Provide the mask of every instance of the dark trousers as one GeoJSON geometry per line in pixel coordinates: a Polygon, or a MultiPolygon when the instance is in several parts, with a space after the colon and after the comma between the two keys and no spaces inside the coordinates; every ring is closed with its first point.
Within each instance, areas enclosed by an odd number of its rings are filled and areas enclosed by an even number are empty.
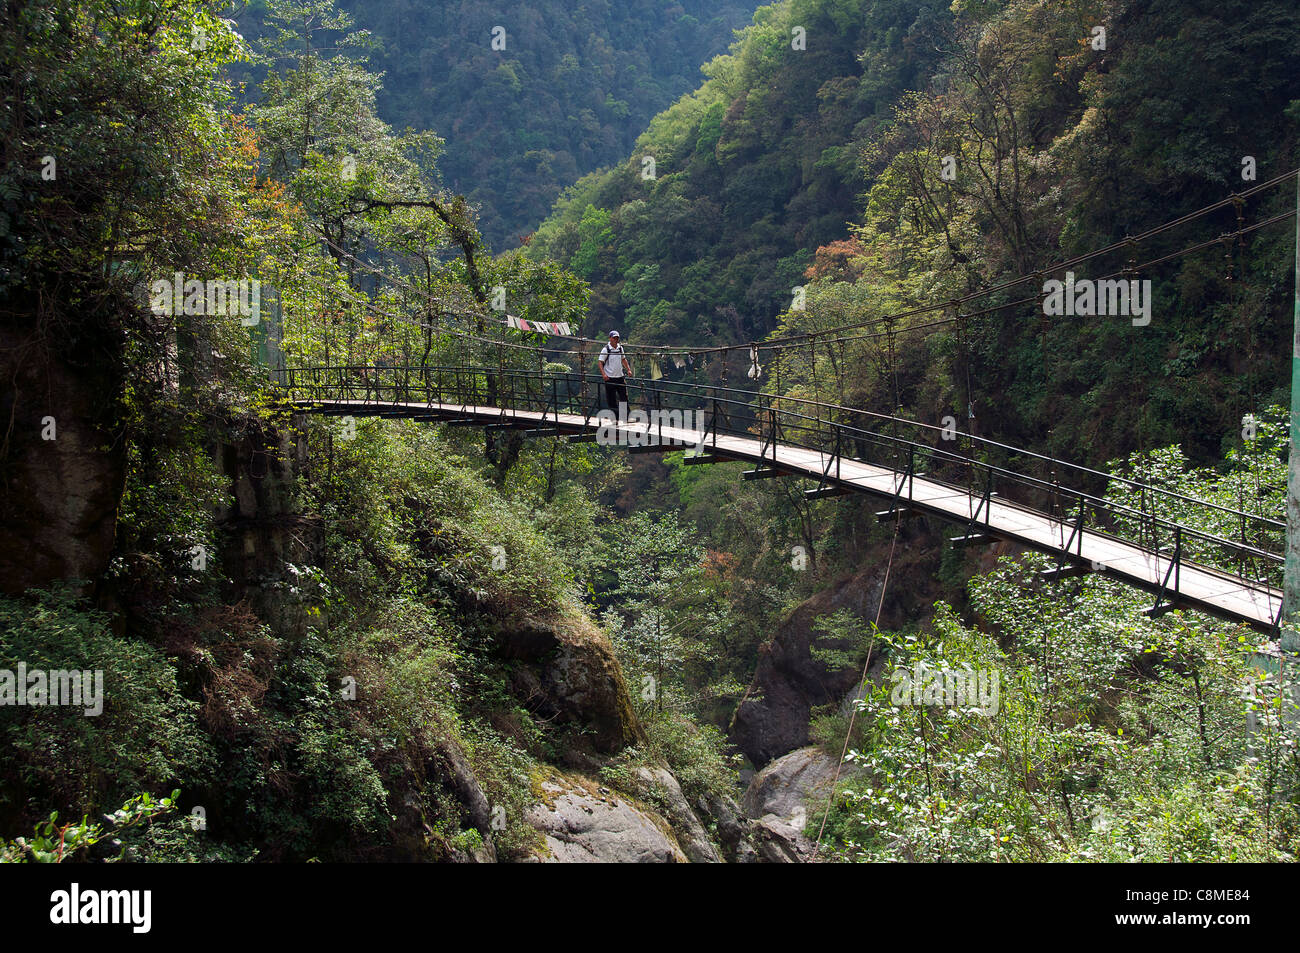
{"type": "Polygon", "coordinates": [[[623,378],[610,378],[605,383],[605,391],[607,403],[614,412],[618,420],[622,420],[621,406],[628,404],[628,395],[627,386],[623,378]]]}

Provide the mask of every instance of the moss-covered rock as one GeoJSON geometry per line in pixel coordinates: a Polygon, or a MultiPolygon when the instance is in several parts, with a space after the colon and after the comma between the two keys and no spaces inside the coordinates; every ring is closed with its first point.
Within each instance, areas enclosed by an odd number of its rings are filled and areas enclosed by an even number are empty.
{"type": "Polygon", "coordinates": [[[502,627],[496,640],[503,657],[522,663],[512,668],[511,690],[534,715],[570,730],[565,741],[575,755],[607,756],[645,740],[645,735],[635,715],[627,684],[608,639],[592,621],[576,610],[569,610],[545,620],[515,621],[502,627]]]}
{"type": "Polygon", "coordinates": [[[542,862],[650,863],[683,863],[688,861],[669,824],[651,809],[629,797],[581,776],[549,770],[534,779],[539,801],[529,812],[529,821],[545,838],[545,844],[529,859],[542,862]]]}

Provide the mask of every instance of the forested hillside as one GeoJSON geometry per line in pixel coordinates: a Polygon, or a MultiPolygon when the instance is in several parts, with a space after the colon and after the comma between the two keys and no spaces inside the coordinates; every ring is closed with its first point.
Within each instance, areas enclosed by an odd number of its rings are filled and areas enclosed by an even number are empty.
{"type": "MultiPolygon", "coordinates": [[[[371,68],[384,76],[378,113],[394,127],[432,130],[447,142],[439,170],[446,187],[464,196],[475,207],[480,230],[489,246],[500,252],[519,246],[548,212],[560,190],[588,172],[614,162],[626,154],[651,117],[698,83],[700,66],[728,46],[734,30],[747,22],[757,3],[690,0],[590,0],[577,4],[551,0],[489,4],[478,0],[408,0],[380,3],[353,0],[340,4],[372,38],[371,68]]],[[[238,20],[249,37],[263,32],[266,3],[254,0],[238,20]]]]}
{"type": "Polygon", "coordinates": [[[935,42],[940,23],[949,17],[944,3],[867,2],[778,4],[763,7],[730,53],[706,65],[707,82],[654,119],[632,155],[614,170],[587,177],[566,193],[555,214],[538,232],[528,254],[565,261],[593,284],[592,328],[626,323],[636,335],[658,343],[744,342],[766,334],[819,247],[844,236],[863,184],[856,142],[885,123],[902,92],[925,83],[938,57],[935,42]],[[647,176],[646,158],[654,159],[653,178],[647,176]]]}
{"type": "MultiPolygon", "coordinates": [[[[708,65],[709,81],[654,120],[625,162],[570,189],[528,252],[565,263],[593,284],[590,330],[627,325],[633,342],[737,344],[858,322],[945,303],[1124,239],[1286,171],[1296,165],[1297,55],[1291,43],[1300,14],[1284,3],[956,3],[792,0],[764,8],[731,53],[708,65]],[[806,309],[792,309],[794,287],[806,285],[806,309]],[[645,156],[655,158],[656,179],[641,177],[645,156]],[[956,177],[943,178],[947,156],[956,177]]],[[[899,405],[929,421],[975,409],[977,432],[1073,458],[1077,447],[1101,457],[1179,440],[1198,458],[1214,460],[1234,421],[1278,398],[1289,330],[1272,319],[1290,276],[1287,229],[1282,226],[1234,238],[1215,249],[1140,271],[1156,285],[1151,326],[1046,319],[1034,301],[987,313],[1031,293],[1023,286],[974,301],[960,343],[951,326],[901,338],[898,381],[855,372],[837,395],[850,405],[888,412],[899,405]]],[[[1094,277],[1150,261],[1237,229],[1233,208],[1092,264],[1094,277]]],[[[882,335],[836,356],[859,372],[884,363],[882,335]]],[[[1247,224],[1289,207],[1284,189],[1242,203],[1247,224]]],[[[932,312],[897,323],[896,331],[933,322],[932,312]]]]}

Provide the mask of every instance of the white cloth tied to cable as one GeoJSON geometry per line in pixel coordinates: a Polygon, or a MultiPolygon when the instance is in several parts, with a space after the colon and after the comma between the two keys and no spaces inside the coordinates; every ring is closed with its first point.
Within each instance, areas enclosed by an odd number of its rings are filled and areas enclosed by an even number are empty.
{"type": "Polygon", "coordinates": [[[762,369],[758,362],[759,357],[757,345],[751,345],[750,349],[751,367],[749,368],[747,376],[752,380],[756,380],[761,377],[762,369]]]}
{"type": "Polygon", "coordinates": [[[508,315],[505,323],[510,327],[522,330],[546,334],[562,336],[571,336],[571,325],[567,322],[546,322],[522,319],[512,315],[508,315]]]}

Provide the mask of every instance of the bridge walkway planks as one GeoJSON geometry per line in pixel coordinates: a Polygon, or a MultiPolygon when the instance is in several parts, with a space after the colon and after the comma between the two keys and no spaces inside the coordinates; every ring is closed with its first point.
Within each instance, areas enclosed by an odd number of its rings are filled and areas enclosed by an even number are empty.
{"type": "MultiPolygon", "coordinates": [[[[760,439],[729,434],[709,435],[699,448],[712,454],[773,466],[829,484],[897,501],[899,505],[976,529],[1041,552],[1060,556],[1068,542],[1067,559],[1082,566],[1101,566],[1101,572],[1126,583],[1161,595],[1165,603],[1196,609],[1270,633],[1279,614],[1282,590],[1248,582],[1216,569],[1181,560],[1172,574],[1172,554],[1154,554],[1125,541],[1087,527],[1077,535],[1073,525],[1027,507],[996,498],[987,501],[960,487],[919,476],[909,477],[900,471],[807,448],[766,444],[760,439]]],[[[578,415],[459,404],[346,401],[298,401],[299,409],[328,413],[376,414],[481,420],[485,424],[529,424],[575,433],[596,432],[600,421],[578,415]]],[[[643,441],[650,435],[666,444],[696,444],[700,434],[683,428],[625,424],[617,430],[624,441],[643,441]]]]}

